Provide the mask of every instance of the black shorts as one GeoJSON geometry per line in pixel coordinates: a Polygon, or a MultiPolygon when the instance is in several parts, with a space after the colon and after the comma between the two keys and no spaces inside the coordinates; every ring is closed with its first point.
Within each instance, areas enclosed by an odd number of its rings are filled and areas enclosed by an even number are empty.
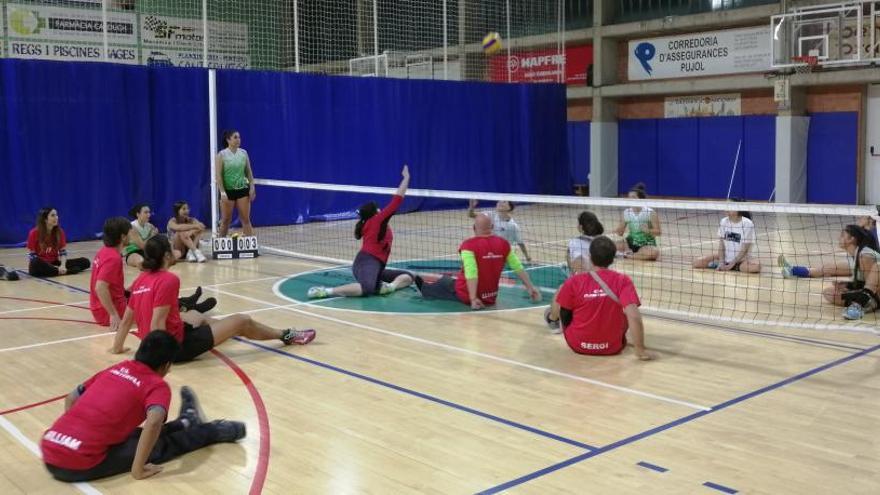
{"type": "Polygon", "coordinates": [[[642,247],[648,246],[652,246],[655,244],[651,244],[639,245],[634,244],[633,239],[632,237],[626,237],[626,241],[629,248],[633,253],[637,253],[642,247]]]}
{"type": "Polygon", "coordinates": [[[184,339],[179,352],[175,359],[176,363],[191,361],[200,355],[213,349],[214,345],[214,340],[213,333],[209,325],[204,325],[194,328],[189,323],[184,323],[184,339]]]}
{"type": "Polygon", "coordinates": [[[130,252],[124,256],[124,260],[126,263],[130,255],[136,254],[140,255],[143,259],[145,256],[145,252],[141,249],[137,249],[137,250],[130,252]]]}
{"type": "Polygon", "coordinates": [[[370,295],[378,293],[381,282],[389,283],[401,275],[410,273],[402,270],[386,269],[384,263],[371,254],[362,251],[357,254],[352,266],[352,273],[357,282],[361,285],[362,295],[370,295]]]}
{"type": "Polygon", "coordinates": [[[235,201],[239,199],[244,198],[249,196],[249,188],[238,189],[226,190],[226,194],[229,201],[235,201]]]}
{"type": "Polygon", "coordinates": [[[416,277],[415,281],[420,292],[424,299],[452,300],[451,301],[463,302],[458,296],[455,287],[455,279],[448,276],[443,276],[435,282],[424,282],[421,277],[416,277]]]}

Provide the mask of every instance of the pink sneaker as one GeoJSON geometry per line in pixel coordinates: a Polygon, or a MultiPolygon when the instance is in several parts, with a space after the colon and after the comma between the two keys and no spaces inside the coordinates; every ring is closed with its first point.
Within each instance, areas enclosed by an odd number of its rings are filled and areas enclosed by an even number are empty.
{"type": "Polygon", "coordinates": [[[312,329],[299,330],[293,329],[286,329],[281,338],[285,345],[297,344],[302,345],[306,345],[316,338],[316,331],[312,329]]]}

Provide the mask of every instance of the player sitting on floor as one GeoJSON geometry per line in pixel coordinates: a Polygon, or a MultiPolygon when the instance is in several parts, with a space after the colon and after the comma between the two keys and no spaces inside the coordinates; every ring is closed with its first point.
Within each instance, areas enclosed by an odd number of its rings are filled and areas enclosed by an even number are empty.
{"type": "Polygon", "coordinates": [[[389,225],[391,218],[400,206],[408,188],[410,177],[408,166],[404,165],[401,173],[402,179],[396,192],[387,206],[380,210],[375,202],[370,202],[361,206],[358,211],[359,220],[356,225],[354,235],[356,239],[362,240],[362,247],[354,259],[352,270],[356,282],[336,287],[327,287],[319,286],[309,288],[306,295],[310,298],[322,298],[334,296],[356,297],[377,294],[385,295],[411,285],[413,278],[408,272],[385,268],[390,255],[393,239],[393,232],[389,225]]]}
{"type": "Polygon", "coordinates": [[[192,451],[220,442],[234,442],[246,436],[245,423],[223,420],[205,421],[194,392],[185,386],[181,388],[181,408],[177,419],[166,423],[171,399],[171,390],[164,378],[170,370],[172,362],[180,350],[178,342],[166,332],[157,331],[149,334],[141,343],[133,360],[122,361],[96,374],[74,389],[65,399],[65,411],[43,435],[40,445],[45,466],[55,479],[66,482],[83,482],[129,472],[138,481],[161,472],[161,464],[192,451]]]}
{"type": "Polygon", "coordinates": [[[50,207],[45,207],[38,211],[35,227],[28,233],[27,244],[29,263],[28,271],[31,276],[38,277],[51,277],[68,274],[75,274],[90,268],[90,261],[84,257],[67,259],[66,238],[64,231],[59,224],[59,219],[56,208],[50,207]]]}
{"type": "MultiPolygon", "coordinates": [[[[93,268],[90,279],[90,309],[96,323],[102,326],[109,326],[111,331],[117,330],[129,296],[124,289],[124,272],[120,252],[128,241],[131,224],[123,217],[113,217],[105,221],[103,228],[103,246],[97,253],[93,261],[93,268]]],[[[202,292],[200,286],[192,296],[178,298],[178,305],[181,311],[195,310],[203,314],[216,306],[216,299],[208,298],[201,302],[197,302],[202,292]]]]}
{"type": "Polygon", "coordinates": [[[506,263],[521,280],[533,301],[538,303],[542,298],[541,293],[532,283],[528,274],[506,240],[493,234],[492,219],[485,214],[478,214],[475,219],[473,229],[476,235],[466,240],[460,245],[459,252],[462,263],[462,269],[456,278],[445,276],[434,282],[426,282],[420,277],[416,276],[416,283],[424,299],[441,299],[458,301],[468,305],[475,310],[494,305],[497,297],[502,273],[506,263]]]}
{"type": "Polygon", "coordinates": [[[137,322],[137,336],[144,339],[152,330],[163,330],[171,334],[181,345],[181,350],[175,358],[175,362],[189,361],[219,345],[230,338],[241,336],[254,340],[281,340],[285,345],[296,344],[304,345],[312,341],[316,335],[315,330],[274,329],[255,321],[246,315],[236,314],[217,320],[205,316],[195,311],[179,314],[177,295],[180,285],[180,279],[167,269],[174,261],[170,243],[164,235],[156,235],[146,242],[143,266],[144,270],[131,286],[131,296],[110,351],[115,354],[125,352],[124,343],[133,322],[137,322]]]}
{"type": "Polygon", "coordinates": [[[547,320],[550,326],[561,322],[566,342],[573,351],[580,354],[601,355],[619,354],[627,344],[626,334],[629,329],[635,349],[636,358],[647,361],[652,358],[645,348],[643,323],[639,309],[640,301],[635,287],[629,277],[622,273],[609,269],[615,258],[616,244],[608,238],[601,236],[594,239],[590,246],[590,257],[595,270],[576,274],[566,280],[558,291],[547,320]]]}
{"type": "MultiPolygon", "coordinates": [[[[123,255],[127,265],[139,269],[143,260],[143,250],[144,244],[147,240],[155,235],[159,234],[159,230],[150,221],[151,215],[151,211],[149,206],[145,204],[137,204],[130,210],[130,215],[133,219],[131,225],[133,233],[130,233],[128,237],[128,243],[123,250],[123,255]]],[[[181,253],[177,252],[174,254],[179,258],[181,253]]]]}
{"type": "Polygon", "coordinates": [[[823,265],[817,268],[790,265],[783,255],[779,256],[778,261],[785,278],[801,277],[806,278],[816,278],[841,276],[853,276],[850,282],[841,281],[834,282],[823,290],[823,296],[826,301],[838,306],[848,306],[842,315],[846,318],[854,320],[861,319],[866,312],[876,311],[880,302],[880,250],[872,233],[857,225],[847,225],[839,234],[838,245],[847,253],[847,260],[823,265]]]}
{"type": "Polygon", "coordinates": [[[204,263],[207,259],[199,248],[201,236],[207,231],[206,226],[202,223],[189,215],[189,205],[184,201],[179,201],[174,203],[173,208],[173,217],[168,220],[167,227],[167,231],[171,241],[176,259],[182,259],[185,255],[186,261],[204,263]]]}
{"type": "MultiPolygon", "coordinates": [[[[495,210],[483,212],[492,219],[493,225],[493,234],[503,238],[512,246],[517,245],[522,252],[527,262],[531,262],[532,260],[522,239],[521,230],[518,224],[513,218],[511,214],[515,208],[515,204],[509,201],[502,200],[497,202],[495,210]]],[[[475,218],[477,214],[475,209],[479,201],[473,199],[469,201],[468,216],[471,218],[475,218]]]]}
{"type": "Polygon", "coordinates": [[[591,243],[594,238],[603,234],[605,229],[595,214],[589,211],[582,211],[578,217],[578,228],[580,235],[569,240],[568,246],[566,252],[566,264],[571,275],[592,269],[592,265],[589,251],[591,243]]]}
{"type": "Polygon", "coordinates": [[[756,240],[755,228],[748,212],[742,211],[728,211],[727,216],[721,219],[717,235],[719,239],[718,253],[700,258],[693,262],[693,268],[700,269],[716,269],[720,271],[739,271],[745,273],[759,273],[761,269],[760,263],[750,255],[756,240]]]}
{"type": "MultiPolygon", "coordinates": [[[[659,258],[659,251],[656,238],[661,235],[661,227],[658,214],[650,207],[631,207],[623,211],[621,220],[614,232],[621,237],[628,231],[625,239],[617,243],[617,251],[632,259],[653,261],[659,258]]],[[[641,182],[632,187],[628,194],[629,199],[646,199],[645,185],[641,182]]]]}

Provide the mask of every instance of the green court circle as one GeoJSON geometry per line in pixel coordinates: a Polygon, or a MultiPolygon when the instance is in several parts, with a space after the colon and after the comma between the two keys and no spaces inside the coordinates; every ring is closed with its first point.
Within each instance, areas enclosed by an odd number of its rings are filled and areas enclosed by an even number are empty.
{"type": "MultiPolygon", "coordinates": [[[[414,288],[406,288],[385,296],[355,297],[345,297],[322,299],[307,299],[307,290],[313,286],[340,286],[354,281],[350,265],[297,273],[275,284],[274,291],[278,296],[296,303],[309,302],[321,307],[349,311],[396,314],[443,314],[468,313],[472,311],[467,305],[453,301],[423,299],[414,288]]],[[[565,271],[559,265],[526,265],[533,284],[542,289],[543,301],[535,303],[531,301],[518,278],[511,272],[504,272],[496,305],[482,311],[508,311],[539,307],[550,303],[553,291],[565,280],[565,271]]],[[[460,269],[460,264],[455,260],[409,260],[389,263],[387,267],[415,272],[430,279],[439,275],[456,275],[460,269]]]]}

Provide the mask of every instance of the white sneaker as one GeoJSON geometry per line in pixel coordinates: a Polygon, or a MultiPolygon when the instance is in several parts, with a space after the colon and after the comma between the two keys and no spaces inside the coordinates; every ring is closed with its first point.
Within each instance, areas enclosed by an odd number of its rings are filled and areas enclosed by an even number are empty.
{"type": "Polygon", "coordinates": [[[186,256],[186,260],[189,262],[197,262],[197,259],[194,250],[188,250],[186,256]]]}
{"type": "Polygon", "coordinates": [[[197,249],[195,251],[194,249],[194,254],[195,258],[198,263],[203,263],[207,261],[207,259],[201,251],[201,250],[197,249]]]}

